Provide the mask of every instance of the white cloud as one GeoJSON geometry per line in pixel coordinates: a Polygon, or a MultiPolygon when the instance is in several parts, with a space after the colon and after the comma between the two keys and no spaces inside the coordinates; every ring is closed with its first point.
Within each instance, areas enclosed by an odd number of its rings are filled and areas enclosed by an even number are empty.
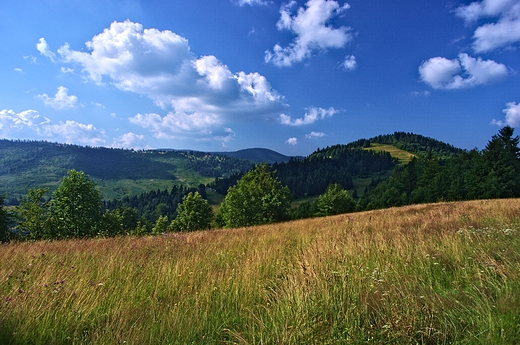
{"type": "Polygon", "coordinates": [[[279,95],[265,78],[257,73],[233,72],[214,56],[203,56],[197,59],[190,50],[187,39],[168,30],[144,29],[142,25],[128,21],[122,22],[114,22],[109,27],[86,43],[88,51],[75,51],[67,43],[58,49],[63,62],[79,64],[87,78],[98,84],[110,83],[122,90],[145,95],[164,109],[173,108],[164,118],[157,114],[139,115],[133,118],[133,122],[150,130],[155,135],[168,137],[182,129],[209,133],[223,123],[257,117],[272,117],[287,109],[283,96],[279,95]],[[154,120],[149,123],[143,120],[145,118],[154,120]]]}
{"type": "Polygon", "coordinates": [[[325,50],[331,48],[342,48],[353,39],[352,28],[346,27],[333,28],[329,23],[333,18],[337,17],[351,7],[347,2],[341,7],[336,0],[308,0],[305,6],[307,8],[300,7],[295,15],[292,15],[292,9],[296,4],[295,0],[281,7],[280,12],[281,17],[277,24],[279,30],[288,30],[296,34],[296,38],[289,46],[284,48],[277,44],[274,46],[273,51],[265,51],[265,62],[270,62],[278,66],[291,66],[293,63],[302,61],[310,56],[314,50],[325,50]]]}
{"type": "Polygon", "coordinates": [[[327,117],[331,117],[335,114],[339,112],[332,107],[328,109],[311,107],[304,117],[292,120],[290,116],[283,114],[279,115],[280,122],[285,125],[294,126],[299,126],[311,124],[319,120],[324,119],[327,117]]]}
{"type": "Polygon", "coordinates": [[[117,148],[134,149],[139,150],[143,149],[147,149],[150,147],[146,143],[144,135],[139,135],[132,132],[129,132],[124,134],[117,138],[115,138],[111,146],[112,147],[117,148]]]}
{"type": "Polygon", "coordinates": [[[103,110],[107,108],[102,104],[95,102],[90,102],[98,109],[102,109],[103,110]]]}
{"type": "Polygon", "coordinates": [[[68,96],[68,89],[62,86],[58,86],[57,92],[53,98],[49,97],[46,93],[36,96],[43,101],[45,105],[57,110],[64,110],[71,109],[77,107],[77,100],[78,102],[77,96],[73,95],[68,96]]]}
{"type": "Polygon", "coordinates": [[[187,114],[183,112],[177,113],[171,112],[163,117],[155,113],[145,114],[139,114],[129,119],[130,122],[141,127],[148,129],[157,139],[175,139],[182,138],[189,134],[193,136],[197,135],[202,136],[208,135],[212,132],[207,128],[212,128],[219,124],[218,118],[205,115],[199,113],[187,114]]]}
{"type": "Polygon", "coordinates": [[[39,121],[40,115],[36,110],[28,110],[17,113],[12,110],[5,109],[0,111],[0,133],[2,133],[2,136],[8,136],[12,132],[22,130],[28,128],[35,128],[41,125],[50,122],[45,117],[43,121],[39,121]]]}
{"type": "Polygon", "coordinates": [[[267,5],[271,2],[270,1],[264,0],[236,0],[236,2],[234,2],[240,6],[249,5],[251,6],[256,5],[267,5]]]}
{"type": "Polygon", "coordinates": [[[316,132],[312,131],[311,133],[305,135],[305,138],[310,139],[324,137],[325,135],[325,133],[321,132],[316,132]]]}
{"type": "Polygon", "coordinates": [[[352,71],[356,69],[357,67],[357,62],[355,56],[351,55],[347,55],[344,61],[341,65],[344,69],[348,71],[352,71]]]}
{"type": "Polygon", "coordinates": [[[14,71],[21,73],[23,73],[23,70],[20,68],[14,68],[14,71]]]}
{"type": "Polygon", "coordinates": [[[67,143],[82,144],[97,146],[104,145],[105,131],[96,129],[92,124],[84,124],[69,120],[56,124],[52,124],[50,120],[45,117],[41,118],[40,114],[34,110],[28,110],[17,113],[12,110],[5,109],[0,111],[0,132],[2,136],[9,137],[13,134],[28,130],[37,135],[49,138],[59,138],[67,143]]]}
{"type": "Polygon", "coordinates": [[[520,0],[482,0],[457,8],[455,14],[464,19],[467,25],[471,24],[482,18],[496,18],[491,22],[485,23],[477,28],[474,33],[473,49],[478,53],[491,51],[514,43],[520,41],[520,0]]]}
{"type": "Polygon", "coordinates": [[[288,144],[293,145],[297,145],[298,142],[297,139],[298,138],[293,137],[289,138],[286,142],[288,144]]]}
{"type": "Polygon", "coordinates": [[[50,50],[48,45],[45,39],[44,38],[40,38],[39,41],[36,46],[37,50],[39,51],[41,55],[43,55],[47,57],[52,61],[54,61],[55,57],[55,53],[54,53],[50,50]]]}
{"type": "Polygon", "coordinates": [[[412,94],[414,96],[430,96],[430,91],[426,90],[424,91],[413,91],[412,94]]]}
{"type": "Polygon", "coordinates": [[[419,68],[419,72],[422,80],[435,89],[460,89],[474,87],[478,85],[489,84],[500,80],[506,77],[509,73],[506,66],[491,60],[482,60],[480,57],[476,59],[466,54],[460,54],[458,58],[451,60],[441,57],[435,57],[423,62],[419,68]]]}
{"type": "Polygon", "coordinates": [[[71,120],[67,120],[64,122],[60,122],[57,124],[49,124],[45,125],[39,130],[40,134],[49,137],[58,137],[64,139],[65,142],[69,144],[81,144],[95,146],[102,146],[107,142],[104,140],[105,134],[104,130],[99,130],[92,124],[84,124],[71,120]]]}
{"type": "Polygon", "coordinates": [[[512,127],[520,127],[520,105],[515,102],[510,102],[506,104],[506,108],[502,111],[506,114],[505,117],[505,121],[497,120],[493,119],[491,123],[500,126],[504,126],[508,125],[512,127]]]}

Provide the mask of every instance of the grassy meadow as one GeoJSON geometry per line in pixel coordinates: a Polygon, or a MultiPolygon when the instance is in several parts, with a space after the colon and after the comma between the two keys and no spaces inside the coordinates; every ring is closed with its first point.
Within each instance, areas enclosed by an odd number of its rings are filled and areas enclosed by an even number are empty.
{"type": "Polygon", "coordinates": [[[163,235],[154,237],[128,237],[66,241],[13,243],[0,245],[0,344],[457,344],[520,344],[520,199],[420,205],[312,219],[249,228],[163,235]]]}
{"type": "Polygon", "coordinates": [[[399,164],[403,165],[409,163],[415,155],[411,153],[404,150],[398,148],[393,145],[387,144],[371,143],[370,147],[364,148],[366,150],[380,151],[384,151],[389,152],[391,156],[398,159],[399,160],[399,164]]]}

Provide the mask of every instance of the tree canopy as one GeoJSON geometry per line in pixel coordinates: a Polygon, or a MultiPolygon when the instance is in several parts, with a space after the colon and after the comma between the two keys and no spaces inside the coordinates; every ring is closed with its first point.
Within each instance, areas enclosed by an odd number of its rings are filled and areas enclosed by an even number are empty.
{"type": "Polygon", "coordinates": [[[319,196],[315,201],[316,215],[321,216],[326,216],[352,212],[356,209],[356,203],[346,190],[345,190],[338,184],[331,184],[327,189],[325,193],[319,196]]]}
{"type": "Polygon", "coordinates": [[[96,235],[96,228],[101,221],[102,213],[102,206],[100,194],[96,187],[95,183],[83,172],[79,172],[75,170],[69,170],[67,175],[63,179],[59,187],[53,194],[53,198],[51,206],[52,224],[53,229],[59,237],[90,237],[96,235]]]}
{"type": "Polygon", "coordinates": [[[203,199],[199,192],[191,193],[185,196],[184,195],[182,203],[178,205],[177,212],[178,213],[176,218],[171,225],[172,230],[179,231],[186,231],[205,230],[210,228],[213,218],[213,212],[207,200],[203,199]]]}
{"type": "Polygon", "coordinates": [[[238,181],[236,186],[231,187],[228,192],[221,205],[220,212],[220,217],[226,227],[238,227],[272,223],[289,219],[289,210],[292,200],[292,196],[288,187],[284,187],[265,163],[257,166],[254,170],[247,173],[238,181]]]}

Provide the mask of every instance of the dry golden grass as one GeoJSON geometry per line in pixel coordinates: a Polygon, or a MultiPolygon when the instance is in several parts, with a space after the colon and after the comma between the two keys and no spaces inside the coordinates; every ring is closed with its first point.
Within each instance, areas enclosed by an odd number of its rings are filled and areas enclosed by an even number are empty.
{"type": "Polygon", "coordinates": [[[0,246],[0,291],[0,343],[23,344],[115,343],[140,344],[211,344],[215,343],[264,344],[423,343],[520,344],[520,200],[512,199],[412,206],[291,222],[257,227],[138,238],[132,237],[72,241],[16,243],[0,246]]]}

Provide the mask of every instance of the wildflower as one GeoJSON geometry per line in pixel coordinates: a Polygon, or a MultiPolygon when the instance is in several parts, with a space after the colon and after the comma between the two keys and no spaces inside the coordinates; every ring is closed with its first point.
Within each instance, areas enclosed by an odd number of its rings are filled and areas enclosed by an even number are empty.
{"type": "Polygon", "coordinates": [[[25,291],[23,289],[19,289],[18,291],[19,293],[23,293],[25,291]]]}
{"type": "Polygon", "coordinates": [[[6,297],[5,301],[8,302],[12,300],[12,298],[8,297],[6,297]]]}

